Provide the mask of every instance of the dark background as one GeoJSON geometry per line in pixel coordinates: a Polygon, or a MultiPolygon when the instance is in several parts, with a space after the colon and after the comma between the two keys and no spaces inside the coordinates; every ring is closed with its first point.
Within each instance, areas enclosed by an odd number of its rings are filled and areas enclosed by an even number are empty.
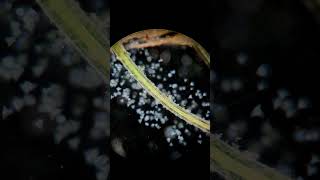
{"type": "Polygon", "coordinates": [[[319,157],[320,148],[319,131],[320,124],[319,117],[319,64],[320,52],[319,39],[319,8],[310,1],[290,0],[251,0],[245,1],[228,0],[224,1],[213,1],[213,7],[211,15],[213,18],[212,27],[212,62],[215,80],[211,94],[214,98],[213,111],[215,115],[214,126],[214,132],[222,135],[223,139],[231,144],[236,144],[242,150],[247,150],[261,162],[275,168],[279,171],[292,177],[306,179],[319,179],[319,162],[314,163],[312,159],[319,157]],[[281,108],[274,108],[275,99],[279,100],[278,93],[282,90],[287,91],[289,95],[283,99],[285,103],[281,103],[281,108]],[[266,77],[257,76],[257,69],[264,64],[268,66],[271,73],[266,77]],[[296,108],[300,97],[306,97],[312,105],[305,109],[296,108]],[[235,90],[228,89],[229,83],[234,80],[242,83],[242,88],[235,90]],[[252,110],[260,104],[263,116],[251,116],[252,110]],[[268,87],[259,91],[258,86],[263,81],[268,87]],[[247,60],[243,65],[237,61],[241,58],[247,60]],[[295,112],[293,116],[286,116],[287,111],[295,112]],[[316,135],[310,139],[310,134],[316,135]]]}

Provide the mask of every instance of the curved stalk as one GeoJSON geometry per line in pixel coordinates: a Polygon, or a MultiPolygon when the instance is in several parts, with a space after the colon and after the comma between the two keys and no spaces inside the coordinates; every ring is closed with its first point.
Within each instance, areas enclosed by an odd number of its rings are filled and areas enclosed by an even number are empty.
{"type": "Polygon", "coordinates": [[[111,49],[116,56],[118,60],[120,60],[124,66],[131,74],[149,94],[156,100],[161,103],[164,107],[177,116],[188,123],[202,130],[203,132],[210,133],[210,122],[199,117],[187,111],[187,110],[175,103],[168,97],[157,88],[152,81],[149,80],[145,75],[133,61],[130,57],[123,45],[121,41],[119,41],[111,47],[111,49]]]}

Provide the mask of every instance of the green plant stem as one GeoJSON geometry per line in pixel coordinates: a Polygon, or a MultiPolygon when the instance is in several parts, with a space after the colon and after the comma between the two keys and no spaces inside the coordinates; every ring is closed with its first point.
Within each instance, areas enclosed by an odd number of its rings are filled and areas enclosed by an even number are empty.
{"type": "Polygon", "coordinates": [[[65,34],[67,38],[70,42],[87,61],[93,67],[101,74],[104,80],[108,81],[109,75],[109,65],[110,51],[107,50],[111,47],[109,45],[109,41],[105,32],[84,13],[77,3],[72,0],[36,0],[46,14],[55,25],[65,34]]]}
{"type": "Polygon", "coordinates": [[[175,103],[167,96],[163,93],[155,86],[153,82],[148,79],[145,75],[139,68],[132,60],[124,47],[121,42],[122,41],[119,41],[111,47],[111,49],[124,66],[131,74],[149,94],[154,97],[154,99],[161,103],[164,107],[174,114],[188,123],[198,128],[207,133],[210,133],[210,122],[199,117],[189,112],[182,107],[175,103]]]}

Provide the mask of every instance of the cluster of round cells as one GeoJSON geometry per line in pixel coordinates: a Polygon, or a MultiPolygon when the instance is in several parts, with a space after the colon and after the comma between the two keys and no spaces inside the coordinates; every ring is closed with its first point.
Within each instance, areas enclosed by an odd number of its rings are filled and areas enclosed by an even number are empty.
{"type": "MultiPolygon", "coordinates": [[[[137,121],[141,124],[146,126],[164,131],[164,135],[169,145],[172,146],[175,144],[187,145],[186,136],[197,136],[197,142],[201,144],[203,140],[202,137],[202,132],[181,120],[177,117],[172,116],[158,101],[148,94],[134,78],[122,65],[113,54],[111,62],[111,77],[110,81],[111,93],[111,99],[116,100],[118,104],[128,107],[138,115],[137,121]]],[[[159,90],[165,94],[175,103],[186,109],[186,110],[203,118],[209,120],[210,114],[210,100],[208,92],[204,92],[200,89],[197,89],[197,83],[187,78],[181,78],[175,69],[171,69],[166,66],[169,60],[170,62],[170,55],[160,56],[156,57],[152,56],[148,49],[140,49],[138,50],[129,50],[130,57],[135,63],[156,86],[159,90]]]]}

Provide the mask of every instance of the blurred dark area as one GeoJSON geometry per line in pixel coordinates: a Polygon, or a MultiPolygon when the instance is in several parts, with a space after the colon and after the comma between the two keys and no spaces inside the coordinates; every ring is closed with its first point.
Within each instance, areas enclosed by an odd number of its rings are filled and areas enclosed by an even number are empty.
{"type": "MultiPolygon", "coordinates": [[[[107,85],[67,41],[62,33],[54,26],[36,3],[31,0],[1,0],[0,5],[0,23],[1,27],[0,38],[0,107],[1,111],[0,130],[0,165],[1,179],[23,180],[52,179],[72,179],[103,180],[107,179],[109,170],[108,141],[109,128],[108,121],[108,106],[106,96],[107,85]]],[[[91,16],[95,16],[106,22],[105,18],[108,16],[109,4],[103,0],[79,0],[79,5],[91,16]]],[[[106,33],[110,27],[106,25],[106,33]]]]}
{"type": "Polygon", "coordinates": [[[213,133],[221,134],[223,139],[241,150],[250,152],[250,156],[267,165],[295,179],[319,179],[320,125],[318,110],[319,108],[318,61],[320,57],[319,34],[319,3],[315,1],[285,0],[249,0],[245,1],[228,0],[224,1],[213,1],[213,7],[212,40],[213,46],[211,50],[212,62],[212,90],[211,95],[213,103],[214,125],[213,133]]]}

